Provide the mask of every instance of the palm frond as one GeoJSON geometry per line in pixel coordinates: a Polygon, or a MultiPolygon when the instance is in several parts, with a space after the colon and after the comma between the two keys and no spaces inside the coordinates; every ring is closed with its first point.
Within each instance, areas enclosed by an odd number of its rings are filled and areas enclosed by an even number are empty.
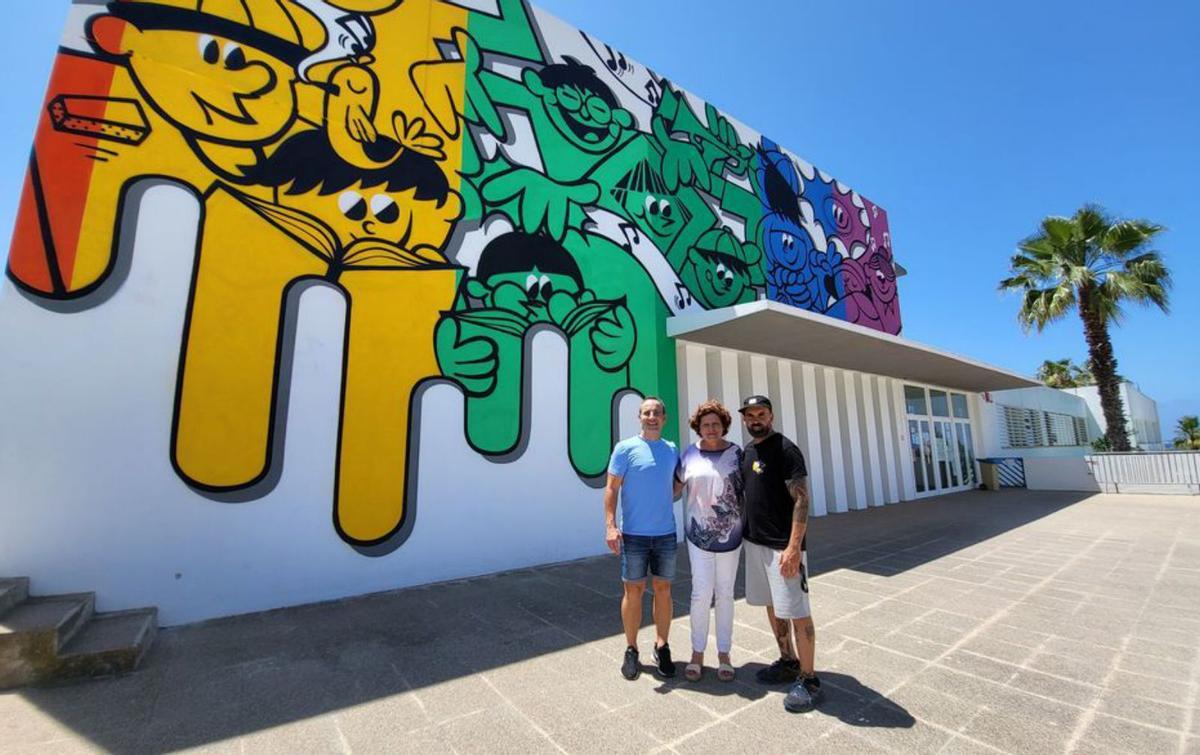
{"type": "Polygon", "coordinates": [[[1018,321],[1026,331],[1035,326],[1039,332],[1049,324],[1063,317],[1075,303],[1075,290],[1067,285],[1060,285],[1049,288],[1039,289],[1030,289],[1026,291],[1018,316],[1018,321]]]}
{"type": "Polygon", "coordinates": [[[1164,230],[1163,226],[1158,225],[1145,220],[1127,220],[1114,223],[1103,235],[1098,242],[1099,247],[1106,253],[1122,260],[1129,255],[1136,252],[1148,243],[1158,234],[1164,230]]]}

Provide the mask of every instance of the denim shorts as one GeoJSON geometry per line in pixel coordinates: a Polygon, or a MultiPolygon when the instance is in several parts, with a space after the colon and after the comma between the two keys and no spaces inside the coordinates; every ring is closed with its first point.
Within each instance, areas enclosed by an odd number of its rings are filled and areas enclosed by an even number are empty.
{"type": "Polygon", "coordinates": [[[674,579],[676,568],[677,544],[676,535],[672,533],[659,536],[622,535],[621,560],[622,580],[628,582],[644,580],[648,573],[654,577],[669,581],[674,579]]]}

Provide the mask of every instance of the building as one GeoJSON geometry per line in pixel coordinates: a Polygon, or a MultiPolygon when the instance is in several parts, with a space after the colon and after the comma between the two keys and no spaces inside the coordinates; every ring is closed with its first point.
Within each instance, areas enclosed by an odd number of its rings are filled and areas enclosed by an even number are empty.
{"type": "MultiPolygon", "coordinates": [[[[1132,449],[1146,451],[1160,451],[1165,450],[1156,402],[1141,392],[1133,382],[1123,381],[1120,385],[1120,394],[1126,417],[1126,429],[1132,449]]],[[[1107,431],[1107,424],[1101,407],[1098,389],[1095,385],[1065,389],[1070,393],[1083,399],[1089,411],[1091,426],[1096,437],[1103,436],[1107,431]]]]}
{"type": "Polygon", "coordinates": [[[904,338],[889,218],[882,207],[612,48],[517,0],[421,0],[356,4],[357,12],[336,11],[334,0],[131,0],[106,4],[80,0],[73,4],[38,129],[0,300],[0,480],[0,574],[30,575],[38,592],[96,591],[101,611],[153,603],[167,625],[604,553],[600,490],[613,440],[634,433],[640,396],[662,395],[685,442],[687,409],[713,395],[732,405],[751,392],[773,396],[780,429],[797,440],[809,460],[816,515],[918,499],[975,486],[986,392],[1036,385],[1023,376],[904,338]]]}

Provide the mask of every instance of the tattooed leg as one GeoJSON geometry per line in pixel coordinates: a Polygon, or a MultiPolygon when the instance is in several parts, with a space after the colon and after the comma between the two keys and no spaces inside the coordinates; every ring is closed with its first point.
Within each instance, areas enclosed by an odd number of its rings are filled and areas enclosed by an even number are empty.
{"type": "Polygon", "coordinates": [[[796,650],[792,639],[791,624],[789,620],[776,618],[772,606],[768,605],[767,610],[769,623],[778,645],[781,657],[790,660],[797,658],[796,650]]]}
{"type": "Polygon", "coordinates": [[[795,619],[790,622],[794,626],[801,672],[802,676],[808,677],[815,675],[815,627],[811,617],[800,619],[795,619]]]}

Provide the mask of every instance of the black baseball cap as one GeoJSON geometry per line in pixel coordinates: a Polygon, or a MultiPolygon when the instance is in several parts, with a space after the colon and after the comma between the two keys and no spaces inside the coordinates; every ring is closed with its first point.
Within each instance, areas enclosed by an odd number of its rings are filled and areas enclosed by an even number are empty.
{"type": "Polygon", "coordinates": [[[769,410],[773,410],[771,402],[766,396],[758,395],[753,395],[744,399],[739,412],[744,413],[747,409],[758,406],[764,406],[769,410]]]}

